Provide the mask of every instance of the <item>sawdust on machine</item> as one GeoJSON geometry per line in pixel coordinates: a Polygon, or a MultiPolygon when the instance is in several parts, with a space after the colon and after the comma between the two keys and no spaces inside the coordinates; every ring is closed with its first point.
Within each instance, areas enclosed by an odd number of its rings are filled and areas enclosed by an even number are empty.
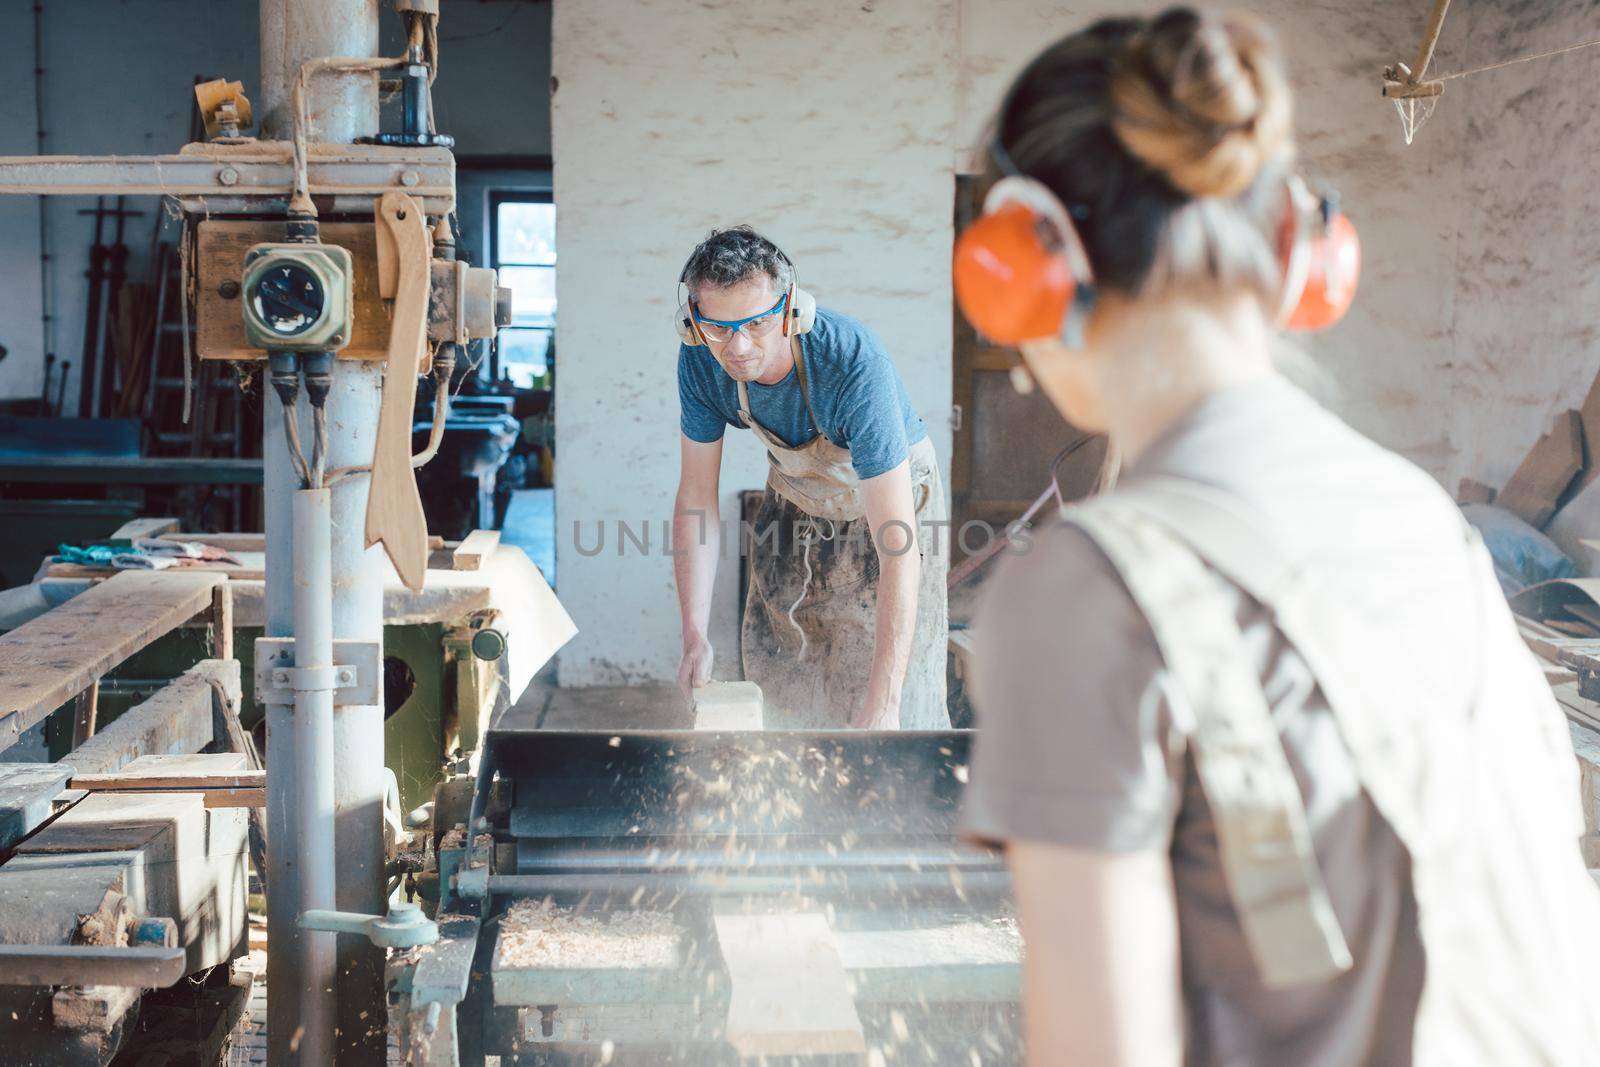
{"type": "Polygon", "coordinates": [[[681,965],[683,953],[683,929],[671,913],[655,911],[621,911],[597,915],[582,914],[547,901],[524,900],[511,905],[500,922],[499,957],[500,966],[552,970],[606,968],[669,968],[681,965]]]}

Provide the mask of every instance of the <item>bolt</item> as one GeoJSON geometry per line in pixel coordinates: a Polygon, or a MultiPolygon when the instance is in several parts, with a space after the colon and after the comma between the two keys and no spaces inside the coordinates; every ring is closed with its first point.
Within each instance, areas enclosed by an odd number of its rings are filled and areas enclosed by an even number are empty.
{"type": "Polygon", "coordinates": [[[337,346],[344,344],[345,339],[343,335],[336,333],[330,339],[330,344],[337,346]]]}
{"type": "Polygon", "coordinates": [[[225,186],[232,186],[238,183],[239,177],[239,172],[234,168],[230,166],[221,169],[217,174],[217,178],[220,183],[225,186]]]}
{"type": "Polygon", "coordinates": [[[220,283],[218,287],[218,293],[221,298],[230,300],[238,297],[241,289],[239,282],[229,279],[220,283]]]}
{"type": "Polygon", "coordinates": [[[413,187],[419,184],[420,177],[416,171],[408,169],[401,172],[400,177],[400,183],[404,186],[409,187],[413,187]]]}
{"type": "Polygon", "coordinates": [[[341,683],[345,685],[350,685],[354,682],[353,672],[348,669],[341,669],[338,674],[338,678],[341,683]]]}
{"type": "Polygon", "coordinates": [[[273,681],[276,686],[286,686],[290,684],[288,671],[284,670],[278,670],[273,672],[273,681]]]}

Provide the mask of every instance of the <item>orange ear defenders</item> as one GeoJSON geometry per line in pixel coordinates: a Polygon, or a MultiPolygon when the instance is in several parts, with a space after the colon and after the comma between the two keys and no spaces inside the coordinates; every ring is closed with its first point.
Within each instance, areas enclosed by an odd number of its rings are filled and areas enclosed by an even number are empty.
{"type": "MultiPolygon", "coordinates": [[[[1013,347],[1027,340],[1058,336],[1071,347],[1081,346],[1084,322],[1094,303],[1093,278],[1083,244],[1067,210],[1056,196],[1039,181],[1015,174],[998,180],[986,197],[983,216],[961,233],[954,252],[953,277],[956,300],[965,316],[980,333],[998,345],[1013,347]]],[[[1313,198],[1298,175],[1287,181],[1286,211],[1277,246],[1284,278],[1278,313],[1280,327],[1305,331],[1325,329],[1339,321],[1354,300],[1361,254],[1354,225],[1337,208],[1334,197],[1313,198]]]]}
{"type": "Polygon", "coordinates": [[[1283,266],[1283,291],[1278,310],[1278,322],[1284,329],[1308,332],[1325,329],[1337,323],[1353,303],[1360,273],[1360,246],[1355,227],[1338,208],[1336,194],[1312,195],[1299,175],[1291,175],[1286,183],[1286,208],[1277,251],[1283,266]]]}
{"type": "Polygon", "coordinates": [[[1083,321],[1093,304],[1092,274],[1084,247],[1065,207],[1046,186],[1034,179],[1014,174],[996,182],[985,199],[983,215],[963,232],[956,244],[953,266],[954,296],[967,318],[980,333],[998,345],[1013,346],[1038,338],[1072,334],[1079,344],[1083,321]]]}

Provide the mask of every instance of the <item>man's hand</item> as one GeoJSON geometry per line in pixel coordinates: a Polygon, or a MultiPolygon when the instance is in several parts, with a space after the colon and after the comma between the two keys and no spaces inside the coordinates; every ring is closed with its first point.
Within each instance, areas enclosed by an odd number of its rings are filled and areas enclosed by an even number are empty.
{"type": "Polygon", "coordinates": [[[702,637],[696,636],[686,642],[678,673],[678,684],[686,700],[693,700],[692,691],[710,683],[713,659],[713,651],[709,642],[702,637]]]}
{"type": "Polygon", "coordinates": [[[898,703],[891,705],[869,701],[860,708],[852,718],[849,724],[851,728],[873,730],[894,730],[900,728],[900,721],[898,703]]]}

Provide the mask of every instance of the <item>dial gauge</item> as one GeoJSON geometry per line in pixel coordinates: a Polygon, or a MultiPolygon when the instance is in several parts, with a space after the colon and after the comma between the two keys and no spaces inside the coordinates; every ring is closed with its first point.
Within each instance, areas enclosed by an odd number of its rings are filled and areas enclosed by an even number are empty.
{"type": "Polygon", "coordinates": [[[274,266],[262,274],[250,299],[256,316],[262,324],[279,336],[293,337],[311,328],[322,316],[327,296],[321,280],[305,266],[293,262],[274,266]]]}

